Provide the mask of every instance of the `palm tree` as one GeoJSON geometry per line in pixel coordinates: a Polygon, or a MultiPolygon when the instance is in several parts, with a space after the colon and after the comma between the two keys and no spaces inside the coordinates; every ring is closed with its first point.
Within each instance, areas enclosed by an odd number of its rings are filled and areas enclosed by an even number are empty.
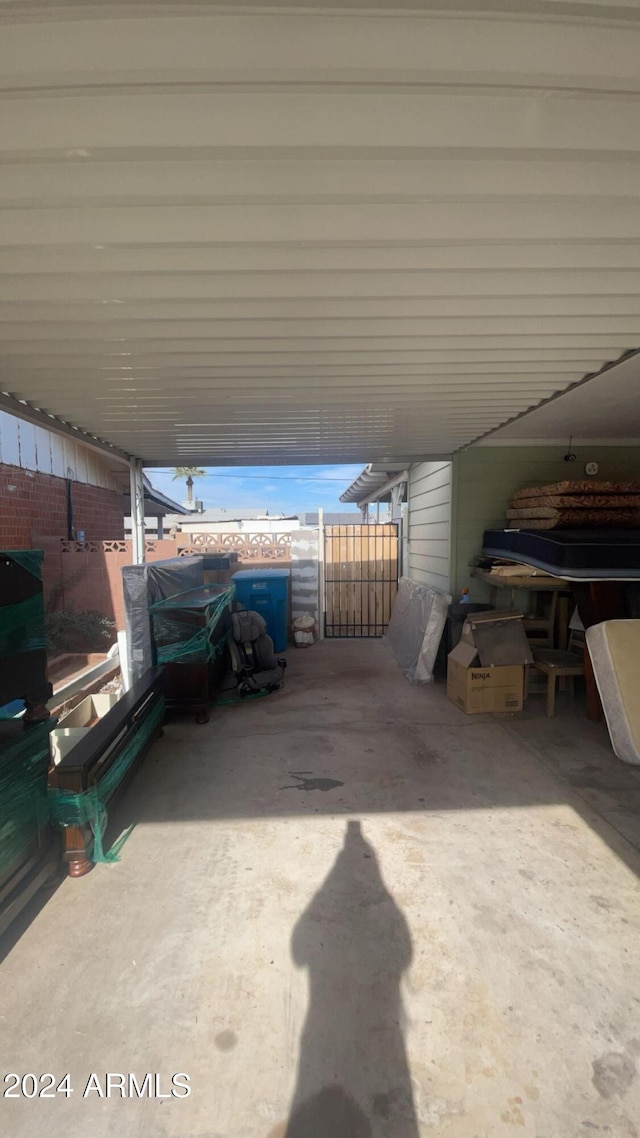
{"type": "Polygon", "coordinates": [[[193,502],[193,478],[206,477],[206,470],[196,467],[178,467],[174,469],[173,480],[186,479],[187,495],[187,502],[190,507],[193,502]]]}

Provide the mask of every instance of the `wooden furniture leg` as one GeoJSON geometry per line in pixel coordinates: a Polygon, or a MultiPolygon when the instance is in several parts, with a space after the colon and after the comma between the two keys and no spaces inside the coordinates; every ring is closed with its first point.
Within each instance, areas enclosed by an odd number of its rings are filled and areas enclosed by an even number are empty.
{"type": "Polygon", "coordinates": [[[558,600],[558,592],[554,590],[551,594],[550,599],[548,616],[549,624],[549,634],[548,639],[549,643],[549,647],[553,648],[555,645],[555,633],[557,612],[558,600]]]}
{"type": "Polygon", "coordinates": [[[556,675],[550,672],[547,679],[547,697],[546,714],[548,718],[553,718],[555,713],[556,675]]]}
{"type": "Polygon", "coordinates": [[[587,707],[586,711],[587,719],[593,722],[600,722],[603,717],[603,711],[593,669],[590,655],[587,647],[585,643],[584,652],[585,682],[586,688],[586,697],[587,707]]]}
{"type": "Polygon", "coordinates": [[[557,634],[556,638],[557,642],[556,646],[560,649],[566,651],[568,647],[569,631],[568,627],[569,623],[569,598],[566,596],[558,596],[557,623],[557,634]]]}
{"type": "Polygon", "coordinates": [[[70,877],[82,877],[94,868],[92,824],[76,821],[81,818],[101,813],[99,806],[101,799],[89,802],[87,811],[77,809],[83,795],[91,790],[100,788],[106,775],[114,772],[114,765],[122,758],[120,774],[111,788],[104,791],[109,804],[123,793],[142,759],[154,740],[164,714],[161,669],[149,669],[145,675],[62,757],[59,763],[49,769],[48,778],[52,819],[59,824],[62,844],[62,858],[70,877]],[[58,791],[72,795],[67,801],[58,797],[58,791]]]}
{"type": "Polygon", "coordinates": [[[82,826],[64,826],[62,830],[63,860],[67,865],[69,876],[73,878],[78,878],[87,874],[94,868],[94,864],[87,856],[87,849],[84,830],[82,826]]]}
{"type": "MultiPolygon", "coordinates": [[[[595,624],[612,619],[621,619],[627,616],[627,609],[623,583],[612,581],[595,581],[582,583],[576,582],[572,586],[579,614],[585,630],[595,624]]],[[[587,707],[587,718],[597,723],[604,716],[588,650],[585,644],[584,655],[587,707]]]]}
{"type": "Polygon", "coordinates": [[[538,671],[547,676],[547,698],[546,713],[548,718],[553,718],[555,713],[557,682],[560,681],[561,689],[566,685],[568,679],[573,695],[574,691],[574,676],[583,674],[583,666],[577,657],[557,649],[536,649],[534,653],[534,666],[538,671]]]}

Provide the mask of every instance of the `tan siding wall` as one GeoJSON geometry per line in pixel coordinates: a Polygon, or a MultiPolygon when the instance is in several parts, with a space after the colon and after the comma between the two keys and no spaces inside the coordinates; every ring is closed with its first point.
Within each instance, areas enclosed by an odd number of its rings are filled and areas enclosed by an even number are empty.
{"type": "Polygon", "coordinates": [[[409,577],[421,583],[433,586],[445,592],[449,592],[452,486],[452,462],[435,461],[411,465],[409,473],[408,500],[409,504],[408,519],[409,577]]]}
{"type": "Polygon", "coordinates": [[[71,477],[75,482],[99,487],[119,494],[119,488],[108,466],[97,453],[70,438],[60,436],[41,427],[19,419],[5,411],[0,411],[0,464],[12,466],[46,475],[52,475],[61,478],[71,477]]]}

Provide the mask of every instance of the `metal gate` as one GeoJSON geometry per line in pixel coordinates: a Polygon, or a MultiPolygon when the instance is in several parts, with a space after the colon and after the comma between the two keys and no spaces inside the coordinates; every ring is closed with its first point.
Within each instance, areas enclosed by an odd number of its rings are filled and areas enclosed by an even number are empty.
{"type": "Polygon", "coordinates": [[[327,525],[324,530],[325,582],[325,634],[326,638],[347,637],[381,637],[386,630],[397,591],[398,577],[398,526],[394,524],[360,524],[356,525],[327,525]]]}

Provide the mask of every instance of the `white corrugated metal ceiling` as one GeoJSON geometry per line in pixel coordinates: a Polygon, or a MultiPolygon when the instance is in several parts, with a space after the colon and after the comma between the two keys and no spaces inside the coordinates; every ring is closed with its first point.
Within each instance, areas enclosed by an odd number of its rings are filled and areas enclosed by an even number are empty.
{"type": "Polygon", "coordinates": [[[0,388],[56,414],[152,464],[406,460],[451,452],[640,343],[640,9],[637,1],[454,0],[440,13],[427,2],[231,4],[67,3],[0,0],[0,159],[0,388]]]}

